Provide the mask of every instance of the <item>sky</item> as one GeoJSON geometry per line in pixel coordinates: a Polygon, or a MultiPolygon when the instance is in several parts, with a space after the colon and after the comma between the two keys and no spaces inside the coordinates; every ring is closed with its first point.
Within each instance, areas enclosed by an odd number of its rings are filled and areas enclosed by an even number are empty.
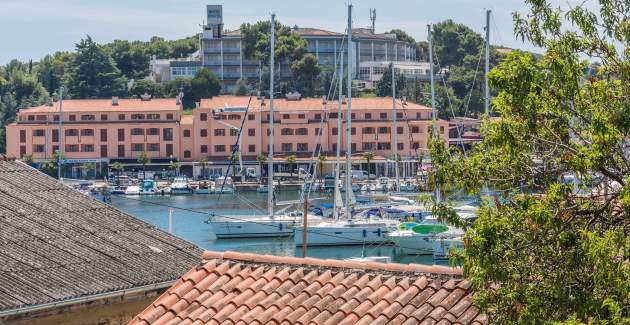
{"type": "MultiPolygon", "coordinates": [[[[152,36],[160,36],[170,40],[193,35],[199,31],[204,18],[206,4],[222,4],[224,25],[228,29],[237,29],[242,22],[254,22],[268,18],[273,11],[281,23],[292,26],[313,27],[342,32],[346,26],[347,0],[286,1],[276,0],[227,0],[109,0],[105,1],[83,0],[0,0],[0,66],[15,58],[25,61],[31,59],[35,61],[58,50],[73,50],[76,43],[88,33],[97,43],[106,43],[116,39],[147,40],[152,36]]],[[[384,32],[396,28],[404,30],[418,40],[426,40],[427,24],[449,19],[462,23],[482,34],[485,23],[485,10],[489,8],[493,12],[491,28],[491,44],[500,44],[510,47],[539,51],[529,44],[524,44],[513,36],[512,12],[527,12],[522,0],[380,0],[353,0],[354,9],[353,20],[354,27],[366,27],[370,25],[369,8],[376,8],[376,32],[384,32]]],[[[554,0],[565,5],[579,0],[554,0]]]]}

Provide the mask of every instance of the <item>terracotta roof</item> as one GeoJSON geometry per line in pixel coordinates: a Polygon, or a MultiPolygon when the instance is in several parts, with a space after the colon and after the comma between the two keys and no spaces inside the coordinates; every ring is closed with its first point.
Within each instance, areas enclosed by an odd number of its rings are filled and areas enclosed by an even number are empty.
{"type": "Polygon", "coordinates": [[[131,321],[131,325],[150,324],[364,324],[461,324],[486,324],[487,320],[472,303],[471,282],[461,278],[461,270],[440,266],[407,265],[392,263],[361,262],[273,256],[230,252],[205,252],[204,256],[205,262],[189,271],[151,305],[131,321]]]}
{"type": "MultiPolygon", "coordinates": [[[[176,99],[172,98],[158,99],[157,98],[146,101],[139,99],[119,99],[116,106],[112,105],[112,99],[71,99],[63,101],[63,112],[82,112],[119,111],[126,111],[130,112],[137,111],[168,111],[179,110],[182,108],[176,103],[176,99]]],[[[51,113],[59,111],[59,102],[55,102],[52,106],[43,105],[25,109],[23,109],[19,112],[30,113],[51,113]]]]}
{"type": "Polygon", "coordinates": [[[60,303],[73,298],[89,298],[93,295],[157,284],[167,286],[189,268],[199,263],[202,251],[194,245],[160,230],[146,223],[63,185],[54,179],[20,162],[0,158],[0,315],[7,311],[53,303],[60,303]]]}
{"type": "MultiPolygon", "coordinates": [[[[284,98],[274,99],[274,111],[296,111],[319,110],[323,110],[324,106],[321,98],[303,98],[300,100],[288,100],[284,98]]],[[[250,98],[249,96],[216,96],[212,98],[201,99],[200,108],[212,109],[231,107],[246,107],[250,98]]],[[[377,109],[392,109],[392,97],[364,97],[362,98],[352,98],[352,110],[377,109]]],[[[407,102],[406,109],[418,109],[431,110],[431,108],[423,105],[407,102]]],[[[261,111],[261,101],[253,97],[249,109],[261,111]]],[[[333,100],[328,102],[327,109],[337,109],[337,101],[333,100]]],[[[264,109],[265,111],[269,109],[269,99],[264,99],[265,104],[264,109]]],[[[400,102],[398,107],[400,110],[400,102]]]]}

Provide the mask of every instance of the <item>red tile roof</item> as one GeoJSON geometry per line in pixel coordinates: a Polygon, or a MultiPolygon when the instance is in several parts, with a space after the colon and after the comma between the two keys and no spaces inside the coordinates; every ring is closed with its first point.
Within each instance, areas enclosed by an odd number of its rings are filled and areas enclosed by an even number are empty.
{"type": "Polygon", "coordinates": [[[487,324],[487,319],[472,303],[471,283],[461,277],[461,270],[442,266],[407,265],[391,263],[362,262],[289,257],[230,252],[204,252],[204,262],[188,272],[152,304],[132,320],[129,325],[156,324],[370,324],[487,324]]]}
{"type": "MultiPolygon", "coordinates": [[[[303,98],[300,100],[288,100],[284,98],[276,98],[274,101],[274,111],[296,111],[319,110],[325,109],[321,98],[303,98]]],[[[246,107],[251,97],[247,96],[215,96],[215,97],[201,99],[200,107],[207,109],[223,108],[230,107],[246,107]]],[[[392,109],[392,97],[371,97],[367,98],[363,98],[352,98],[352,109],[356,109],[360,110],[367,109],[392,109]]],[[[426,106],[410,102],[406,102],[405,109],[418,109],[431,110],[431,108],[426,106]]],[[[261,101],[253,97],[250,104],[250,110],[261,110],[261,101]]],[[[336,109],[338,104],[338,100],[333,100],[328,102],[327,109],[336,109]]],[[[269,110],[269,99],[264,99],[264,110],[269,110]]],[[[400,102],[398,102],[398,107],[400,110],[400,102]]]]}
{"type": "MultiPolygon", "coordinates": [[[[118,105],[112,105],[112,99],[72,99],[63,101],[63,112],[82,112],[119,111],[123,112],[126,111],[130,112],[139,111],[163,111],[180,110],[181,106],[176,103],[176,99],[172,98],[166,98],[162,99],[153,99],[146,101],[139,99],[118,99],[118,105]]],[[[59,102],[55,102],[52,106],[43,105],[21,110],[21,112],[30,113],[51,113],[59,111],[59,102]]]]}

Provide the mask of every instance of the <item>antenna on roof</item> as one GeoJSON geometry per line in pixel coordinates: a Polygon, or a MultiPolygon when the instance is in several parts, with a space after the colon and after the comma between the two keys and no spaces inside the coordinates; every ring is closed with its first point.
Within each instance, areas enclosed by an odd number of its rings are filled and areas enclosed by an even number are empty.
{"type": "Polygon", "coordinates": [[[371,26],[371,31],[374,35],[375,31],[375,28],[376,12],[375,8],[371,8],[370,10],[370,14],[371,26]]]}

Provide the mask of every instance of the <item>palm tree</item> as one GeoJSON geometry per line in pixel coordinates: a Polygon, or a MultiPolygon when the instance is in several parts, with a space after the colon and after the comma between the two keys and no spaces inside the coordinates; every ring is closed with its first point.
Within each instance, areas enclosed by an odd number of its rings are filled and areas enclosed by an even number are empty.
{"type": "Polygon", "coordinates": [[[146,165],[151,162],[151,160],[146,151],[143,151],[139,156],[137,160],[137,162],[141,164],[143,169],[143,179],[146,179],[146,165]]]}
{"type": "MultiPolygon", "coordinates": [[[[123,164],[119,162],[114,162],[110,167],[110,169],[116,171],[117,176],[118,176],[120,176],[121,173],[124,168],[123,164]]],[[[116,179],[116,185],[119,186],[120,179],[117,177],[116,179]]]]}
{"type": "Polygon", "coordinates": [[[209,163],[207,158],[206,157],[202,157],[204,158],[200,159],[199,164],[201,166],[202,172],[202,179],[205,179],[206,175],[205,173],[206,171],[206,167],[207,167],[209,163]]]}
{"type": "Polygon", "coordinates": [[[176,172],[176,176],[179,176],[180,168],[181,168],[181,164],[177,161],[171,161],[169,167],[171,169],[175,171],[176,172]]]}
{"type": "Polygon", "coordinates": [[[41,164],[40,166],[40,170],[52,177],[56,177],[57,175],[57,161],[51,160],[50,161],[46,161],[41,164]]]}
{"type": "Polygon", "coordinates": [[[266,161],[267,163],[267,156],[265,156],[265,155],[261,153],[257,155],[256,159],[258,162],[259,163],[260,175],[262,178],[263,170],[263,166],[262,166],[266,161]]]}
{"type": "Polygon", "coordinates": [[[81,165],[81,169],[83,170],[85,174],[84,175],[84,179],[88,179],[89,173],[90,170],[94,168],[92,163],[87,162],[81,165]]]}
{"type": "Polygon", "coordinates": [[[375,157],[373,152],[372,151],[368,151],[364,153],[363,152],[363,157],[366,161],[367,163],[368,175],[371,171],[370,166],[370,164],[374,159],[375,157]]]}
{"type": "Polygon", "coordinates": [[[23,162],[28,165],[32,165],[34,163],[34,159],[32,154],[26,154],[21,157],[22,162],[23,162]]]}
{"type": "Polygon", "coordinates": [[[287,156],[286,161],[289,165],[290,163],[290,173],[291,177],[293,176],[294,166],[294,165],[296,162],[297,158],[295,154],[290,154],[292,155],[287,156]]]}
{"type": "Polygon", "coordinates": [[[319,155],[317,161],[318,174],[319,176],[320,181],[322,180],[323,176],[323,170],[324,164],[327,159],[327,157],[323,155],[319,155]]]}

